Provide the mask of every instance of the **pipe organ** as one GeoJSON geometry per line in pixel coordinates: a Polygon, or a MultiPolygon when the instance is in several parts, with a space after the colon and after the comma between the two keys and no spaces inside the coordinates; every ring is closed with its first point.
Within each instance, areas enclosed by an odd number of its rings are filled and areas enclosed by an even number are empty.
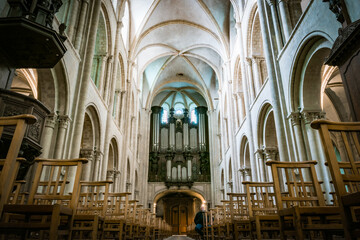
{"type": "Polygon", "coordinates": [[[208,130],[207,107],[200,106],[195,108],[195,112],[189,114],[188,109],[179,110],[175,111],[172,107],[168,112],[160,106],[152,106],[150,150],[149,157],[149,182],[165,182],[167,187],[174,186],[192,186],[193,182],[210,182],[210,172],[208,130]]]}

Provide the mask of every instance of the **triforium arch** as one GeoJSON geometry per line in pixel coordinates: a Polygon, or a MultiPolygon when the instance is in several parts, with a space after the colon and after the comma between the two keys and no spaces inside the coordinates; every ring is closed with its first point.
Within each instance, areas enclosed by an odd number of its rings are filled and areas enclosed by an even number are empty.
{"type": "Polygon", "coordinates": [[[258,122],[258,131],[257,142],[258,148],[256,152],[257,158],[256,156],[257,164],[258,168],[257,169],[258,179],[262,181],[272,181],[272,174],[270,169],[266,165],[266,161],[273,160],[279,160],[278,148],[278,144],[276,132],[276,128],[273,109],[271,104],[265,103],[262,108],[259,115],[258,122]]]}
{"type": "Polygon", "coordinates": [[[80,151],[80,156],[88,159],[90,161],[85,165],[82,177],[82,179],[86,181],[94,180],[99,178],[99,172],[100,164],[96,165],[98,152],[100,148],[100,124],[98,112],[95,107],[90,105],[86,108],[83,127],[83,132],[80,151]]]}
{"type": "Polygon", "coordinates": [[[112,180],[113,182],[111,189],[114,193],[120,191],[119,182],[120,178],[119,159],[119,154],[118,150],[119,150],[116,138],[112,138],[109,145],[108,159],[107,170],[107,179],[112,180]]]}
{"type": "Polygon", "coordinates": [[[241,192],[244,192],[244,188],[242,184],[241,183],[244,181],[250,181],[251,179],[251,173],[250,169],[251,165],[250,160],[250,154],[249,141],[247,137],[245,136],[243,136],[241,141],[240,148],[240,155],[239,160],[240,158],[240,165],[239,163],[240,169],[239,168],[240,175],[240,186],[241,192]]]}
{"type": "Polygon", "coordinates": [[[245,59],[247,71],[248,81],[248,89],[249,93],[250,101],[254,100],[256,96],[260,91],[268,75],[267,70],[264,54],[264,48],[259,16],[258,7],[255,3],[250,14],[247,36],[247,44],[246,59],[245,59]]]}

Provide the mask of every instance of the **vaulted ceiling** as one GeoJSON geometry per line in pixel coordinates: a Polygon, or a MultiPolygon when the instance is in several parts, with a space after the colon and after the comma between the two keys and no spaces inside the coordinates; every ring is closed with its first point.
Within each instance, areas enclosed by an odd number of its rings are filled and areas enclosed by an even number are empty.
{"type": "Polygon", "coordinates": [[[218,89],[223,77],[223,64],[229,57],[230,20],[233,16],[230,0],[129,0],[130,23],[130,59],[136,63],[139,82],[144,106],[157,105],[166,101],[171,96],[178,98],[179,93],[183,100],[189,99],[196,104],[213,108],[214,102],[217,98],[218,89]]]}

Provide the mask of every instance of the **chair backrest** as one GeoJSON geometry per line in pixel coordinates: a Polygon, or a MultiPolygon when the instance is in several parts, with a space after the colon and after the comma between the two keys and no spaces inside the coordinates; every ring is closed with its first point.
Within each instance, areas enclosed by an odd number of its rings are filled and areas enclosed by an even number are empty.
{"type": "Polygon", "coordinates": [[[232,221],[237,220],[249,219],[249,214],[247,202],[247,195],[244,193],[228,193],[228,194],[230,201],[229,206],[230,204],[230,209],[231,219],[232,221]]]}
{"type": "Polygon", "coordinates": [[[25,132],[27,125],[35,123],[37,119],[35,116],[28,114],[15,116],[7,117],[0,117],[0,139],[5,127],[15,127],[11,142],[7,153],[6,158],[3,162],[0,177],[0,215],[4,204],[8,201],[10,193],[12,192],[12,188],[19,168],[16,159],[18,155],[25,132]]]}
{"type": "Polygon", "coordinates": [[[360,135],[360,122],[335,122],[324,120],[316,120],[311,123],[311,127],[319,130],[326,156],[327,162],[332,178],[335,189],[338,196],[343,196],[351,193],[360,192],[360,141],[359,143],[360,135]]]}
{"type": "Polygon", "coordinates": [[[104,216],[107,209],[108,197],[109,191],[109,187],[112,181],[105,181],[89,182],[82,181],[80,184],[80,191],[79,198],[76,210],[76,215],[95,215],[104,216]]]}
{"type": "Polygon", "coordinates": [[[274,184],[271,182],[252,182],[246,181],[241,183],[245,185],[247,197],[247,203],[249,211],[249,216],[252,217],[256,215],[277,215],[277,210],[275,197],[274,184]]]}
{"type": "Polygon", "coordinates": [[[129,196],[132,194],[128,192],[123,192],[125,193],[109,193],[108,195],[107,206],[105,214],[105,218],[108,219],[116,220],[127,219],[129,214],[129,196]]]}
{"type": "Polygon", "coordinates": [[[325,206],[325,202],[322,190],[317,177],[315,169],[316,161],[294,162],[267,161],[266,164],[271,167],[273,177],[275,194],[277,208],[280,210],[294,206],[325,206]]]}
{"type": "Polygon", "coordinates": [[[35,163],[37,164],[33,183],[29,195],[28,204],[43,205],[61,204],[69,207],[75,209],[78,203],[80,183],[80,179],[82,170],[82,165],[89,160],[82,158],[77,159],[64,160],[54,159],[35,159],[35,163]],[[68,188],[66,190],[66,184],[69,184],[68,188]]]}

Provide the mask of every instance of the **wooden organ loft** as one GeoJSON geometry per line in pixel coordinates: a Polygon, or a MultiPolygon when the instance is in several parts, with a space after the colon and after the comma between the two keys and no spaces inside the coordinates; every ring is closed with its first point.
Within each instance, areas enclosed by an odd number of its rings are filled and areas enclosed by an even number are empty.
{"type": "Polygon", "coordinates": [[[188,186],[190,189],[194,182],[210,182],[209,142],[208,130],[207,107],[199,106],[194,109],[189,113],[189,109],[175,110],[172,107],[169,111],[159,106],[153,106],[151,120],[151,135],[149,159],[149,182],[164,182],[169,189],[172,186],[188,186]]]}

